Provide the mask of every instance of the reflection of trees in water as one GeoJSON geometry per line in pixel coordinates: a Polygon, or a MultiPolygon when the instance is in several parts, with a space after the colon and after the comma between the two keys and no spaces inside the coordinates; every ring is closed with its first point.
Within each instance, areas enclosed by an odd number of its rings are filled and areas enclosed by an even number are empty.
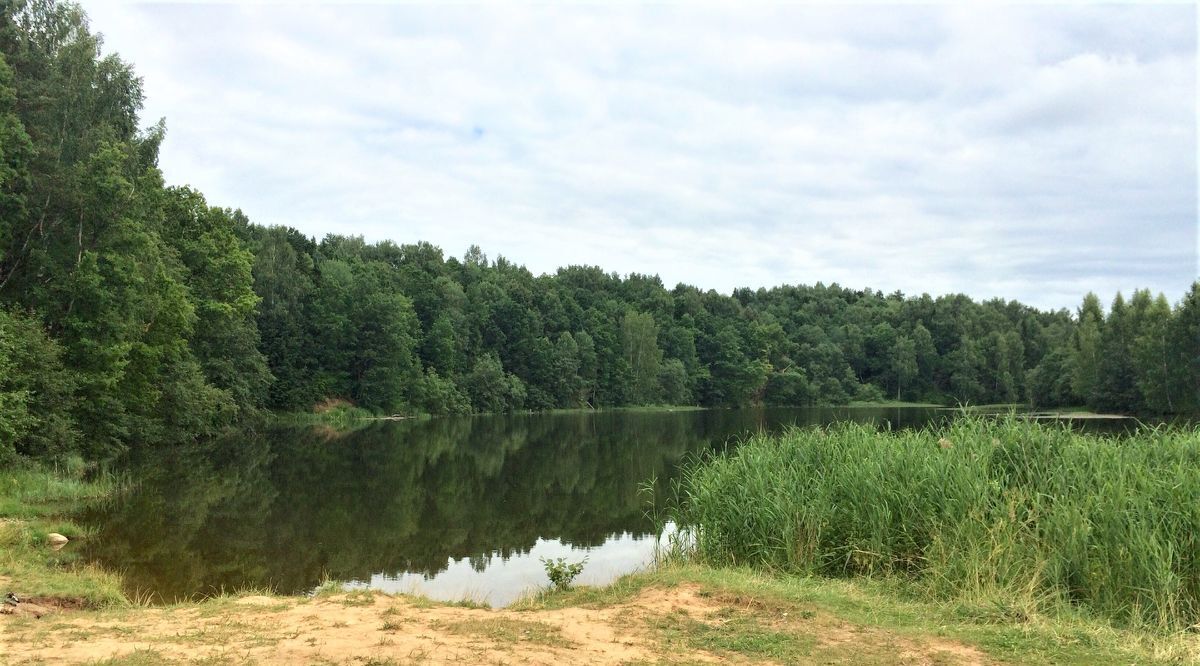
{"type": "Polygon", "coordinates": [[[267,473],[274,454],[262,439],[252,438],[236,442],[214,442],[207,449],[185,448],[166,450],[149,459],[135,461],[137,485],[127,496],[83,517],[84,521],[99,526],[98,536],[84,543],[89,557],[96,557],[118,571],[128,572],[130,588],[174,594],[178,591],[205,593],[224,586],[229,589],[268,574],[268,567],[241,553],[260,542],[277,495],[267,473]]]}
{"type": "Polygon", "coordinates": [[[430,575],[444,569],[448,559],[500,553],[503,557],[529,550],[539,537],[556,537],[582,546],[597,545],[614,531],[650,532],[637,484],[657,477],[661,486],[684,455],[707,444],[682,415],[480,417],[377,423],[338,439],[318,430],[277,430],[196,447],[161,452],[134,462],[139,485],[126,499],[83,517],[100,528],[99,536],[88,545],[89,556],[125,572],[131,586],[155,589],[167,598],[247,585],[273,585],[283,593],[312,588],[324,573],[339,579],[365,578],[376,572],[422,571],[430,575]]]}
{"type": "MultiPolygon", "coordinates": [[[[83,518],[99,527],[99,536],[88,545],[89,556],[125,573],[131,586],[154,589],[169,598],[252,585],[270,585],[287,594],[310,589],[325,575],[338,579],[364,579],[375,573],[423,572],[430,576],[445,569],[449,558],[469,558],[475,568],[483,568],[493,552],[505,558],[528,551],[540,536],[593,547],[615,532],[650,533],[655,528],[645,514],[651,504],[665,501],[678,464],[686,457],[721,445],[730,436],[790,421],[750,410],[695,412],[464,417],[377,423],[337,438],[317,429],[280,429],[187,449],[166,451],[135,463],[140,484],[127,499],[83,518]],[[638,491],[653,480],[652,497],[638,491]]],[[[794,412],[791,422],[829,419],[815,412],[794,412]]]]}

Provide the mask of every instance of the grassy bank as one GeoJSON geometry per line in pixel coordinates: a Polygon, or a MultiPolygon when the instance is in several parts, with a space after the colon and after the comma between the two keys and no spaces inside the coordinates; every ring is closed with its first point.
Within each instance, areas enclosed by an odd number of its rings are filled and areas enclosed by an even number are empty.
{"type": "Polygon", "coordinates": [[[711,408],[695,405],[637,405],[633,406],[601,407],[595,408],[582,407],[578,408],[557,408],[535,413],[558,414],[583,414],[606,413],[651,413],[701,411],[711,408]]]}
{"type": "Polygon", "coordinates": [[[668,560],[654,570],[627,576],[607,587],[538,593],[510,608],[498,610],[362,591],[338,592],[333,585],[313,597],[278,597],[264,591],[240,592],[203,601],[146,608],[123,597],[119,577],[73,561],[70,546],[59,553],[49,549],[45,535],[53,530],[79,540],[90,537],[85,530],[60,519],[82,505],[119,496],[120,480],[85,481],[75,470],[0,471],[0,592],[83,599],[93,610],[41,619],[0,616],[0,652],[19,663],[42,660],[97,663],[253,662],[408,663],[422,656],[467,662],[643,663],[689,663],[716,660],[814,664],[975,663],[1112,664],[1200,661],[1200,637],[1115,628],[1071,606],[1049,608],[1022,596],[927,595],[898,575],[837,579],[741,566],[715,566],[668,560]]]}
{"type": "Polygon", "coordinates": [[[880,432],[868,426],[845,424],[827,429],[793,430],[777,438],[760,436],[684,474],[675,521],[692,528],[694,556],[702,563],[718,566],[747,565],[769,570],[834,577],[866,576],[900,582],[908,591],[925,597],[998,608],[1079,609],[1122,625],[1169,632],[1200,623],[1200,429],[1148,429],[1126,438],[1097,437],[1010,417],[998,419],[963,417],[939,430],[880,432]]]}
{"type": "Polygon", "coordinates": [[[945,406],[938,403],[919,402],[915,402],[895,400],[884,400],[882,401],[853,401],[843,406],[854,408],[940,408],[945,406]]]}
{"type": "Polygon", "coordinates": [[[578,608],[609,608],[630,602],[652,589],[690,591],[695,601],[708,606],[708,613],[680,613],[678,601],[673,612],[651,617],[645,625],[664,656],[698,649],[723,659],[813,664],[978,663],[1060,664],[1200,663],[1200,637],[1190,633],[1166,635],[1116,627],[1074,610],[1044,614],[1034,608],[966,601],[917,598],[895,580],[863,578],[839,579],[772,572],[750,567],[716,567],[670,560],[651,571],[628,576],[607,587],[536,594],[512,607],[522,611],[578,608]],[[925,645],[925,655],[915,646],[925,645]]]}
{"type": "MultiPolygon", "coordinates": [[[[407,413],[395,416],[377,414],[344,401],[329,401],[314,407],[313,411],[301,412],[280,412],[272,414],[272,420],[278,423],[305,426],[310,425],[331,427],[337,430],[350,430],[376,420],[395,420],[420,419],[446,415],[433,415],[422,413],[407,413]]],[[[542,410],[518,410],[514,412],[477,412],[450,416],[503,416],[537,414],[560,415],[612,413],[641,413],[692,412],[726,408],[695,405],[662,405],[644,405],[562,408],[542,410]]],[[[945,404],[884,400],[880,401],[855,401],[840,405],[821,405],[820,408],[861,408],[868,409],[891,408],[947,408],[945,404]]],[[[1003,409],[996,407],[999,412],[1009,407],[1003,409]]]]}
{"type": "Polygon", "coordinates": [[[52,550],[46,536],[51,533],[61,534],[74,541],[90,537],[88,530],[64,518],[87,503],[105,500],[119,492],[122,481],[108,475],[96,480],[85,480],[81,464],[70,464],[52,468],[35,467],[0,470],[0,594],[10,591],[32,597],[56,597],[76,600],[93,607],[127,604],[119,576],[79,562],[71,545],[59,551],[52,550]]]}
{"type": "Polygon", "coordinates": [[[1197,663],[1199,637],[1190,633],[1168,636],[1113,628],[1083,617],[1045,617],[1034,612],[1018,617],[987,607],[904,598],[886,581],[833,579],[771,574],[746,568],[718,568],[670,563],[649,572],[627,576],[607,587],[544,592],[505,610],[370,592],[328,589],[309,598],[241,594],[156,608],[114,607],[41,619],[0,617],[0,662],[139,664],[188,663],[313,663],[336,664],[482,663],[618,664],[751,663],[848,665],[877,664],[1064,664],[1197,663]]]}

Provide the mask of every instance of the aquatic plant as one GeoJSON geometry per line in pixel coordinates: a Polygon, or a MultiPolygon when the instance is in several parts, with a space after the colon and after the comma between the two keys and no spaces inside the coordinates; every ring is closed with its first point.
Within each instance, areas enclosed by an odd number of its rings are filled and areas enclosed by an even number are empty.
{"type": "Polygon", "coordinates": [[[917,584],[921,592],[945,598],[1021,598],[1037,608],[1065,601],[1121,622],[1170,630],[1200,623],[1200,429],[1159,427],[1120,437],[1081,434],[1065,426],[1032,423],[1013,416],[997,419],[967,416],[944,426],[917,431],[884,432],[848,422],[827,428],[795,429],[777,437],[757,435],[731,451],[690,467],[680,479],[672,518],[689,534],[693,557],[714,565],[741,565],[834,577],[899,577],[917,584]]]}

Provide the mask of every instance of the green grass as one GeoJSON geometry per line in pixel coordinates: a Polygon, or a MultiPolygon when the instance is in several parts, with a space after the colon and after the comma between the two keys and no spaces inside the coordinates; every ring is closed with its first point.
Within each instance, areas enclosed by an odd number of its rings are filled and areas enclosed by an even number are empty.
{"type": "Polygon", "coordinates": [[[7,578],[12,591],[22,595],[79,598],[94,606],[122,605],[129,603],[122,591],[120,578],[114,574],[79,562],[72,544],[59,551],[51,550],[46,538],[49,533],[56,532],[74,540],[85,539],[91,536],[87,530],[61,517],[88,503],[101,501],[121,491],[123,480],[105,475],[97,480],[85,480],[80,465],[67,465],[54,468],[21,468],[0,470],[0,578],[7,578]]]}
{"type": "Polygon", "coordinates": [[[767,571],[749,567],[718,567],[675,561],[652,570],[627,576],[604,588],[580,587],[565,592],[543,591],[510,607],[520,611],[577,607],[604,609],[628,603],[647,590],[689,588],[718,610],[701,614],[664,613],[630,621],[630,627],[648,626],[668,660],[675,647],[705,650],[723,656],[740,655],[751,660],[774,659],[783,663],[896,664],[895,644],[925,645],[932,639],[951,640],[974,648],[999,661],[1024,664],[1067,664],[1196,663],[1200,654],[1200,636],[1190,633],[1163,634],[1116,627],[1077,608],[1066,607],[1044,612],[1034,607],[1013,606],[1001,599],[947,600],[931,598],[918,586],[893,578],[838,579],[767,571]],[[828,643],[830,626],[851,630],[858,638],[840,645],[828,643]]]}
{"type": "Polygon", "coordinates": [[[748,565],[770,570],[820,576],[890,578],[918,587],[924,596],[967,603],[984,600],[1043,610],[1070,605],[1123,625],[1169,632],[1200,624],[1200,429],[1145,429],[1123,439],[1080,434],[1063,426],[1028,422],[1012,416],[996,419],[966,416],[936,430],[883,432],[857,424],[790,431],[780,437],[756,436],[730,452],[687,470],[679,484],[679,500],[672,517],[692,535],[691,555],[713,566],[748,565]]]}
{"type": "Polygon", "coordinates": [[[376,420],[376,416],[371,412],[365,409],[346,405],[338,405],[319,412],[294,412],[276,413],[270,418],[276,423],[295,426],[323,426],[329,428],[338,433],[350,432],[364,427],[376,420]]]}
{"type": "Polygon", "coordinates": [[[109,497],[122,487],[122,481],[116,477],[104,476],[97,480],[85,480],[79,462],[47,468],[24,467],[0,469],[0,519],[26,519],[53,516],[72,511],[84,504],[109,497]]]}
{"type": "Polygon", "coordinates": [[[938,408],[945,406],[938,403],[916,402],[893,400],[884,400],[880,401],[852,401],[842,406],[854,408],[938,408]]]}
{"type": "Polygon", "coordinates": [[[762,621],[756,613],[740,611],[731,607],[725,607],[714,613],[715,618],[698,619],[681,610],[649,619],[649,626],[656,634],[661,646],[669,652],[676,652],[678,647],[693,650],[700,650],[724,657],[739,655],[758,661],[769,659],[784,663],[798,663],[801,659],[811,656],[816,643],[815,636],[782,628],[775,628],[762,621]]]}
{"type": "Polygon", "coordinates": [[[673,412],[702,411],[711,408],[695,405],[640,405],[636,406],[605,407],[591,408],[584,407],[578,408],[557,408],[534,413],[559,414],[617,413],[650,413],[673,412]]]}
{"type": "Polygon", "coordinates": [[[152,666],[177,662],[161,652],[148,649],[138,649],[124,655],[108,658],[93,663],[97,666],[152,666]]]}

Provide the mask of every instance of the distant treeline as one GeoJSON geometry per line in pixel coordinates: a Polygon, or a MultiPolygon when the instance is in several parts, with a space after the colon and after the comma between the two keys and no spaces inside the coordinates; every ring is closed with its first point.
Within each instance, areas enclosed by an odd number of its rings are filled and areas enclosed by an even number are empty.
{"type": "Polygon", "coordinates": [[[623,279],[595,267],[570,267],[542,276],[473,248],[459,260],[428,244],[365,243],[361,238],[332,236],[316,241],[291,228],[254,226],[240,212],[211,206],[192,188],[166,186],[156,163],[165,125],[141,129],[142,88],[130,65],[105,55],[77,5],[40,0],[0,4],[0,460],[75,452],[95,458],[132,446],[167,444],[210,435],[269,410],[304,410],[333,397],[379,412],[455,413],[662,403],[714,405],[802,405],[885,399],[1084,406],[1131,412],[1194,412],[1200,409],[1200,282],[1177,305],[1140,290],[1127,302],[1118,295],[1106,316],[1095,296],[1089,295],[1077,313],[1044,312],[1010,301],[975,302],[964,295],[907,297],[831,286],[787,286],[725,295],[684,285],[667,290],[657,277],[633,274],[623,279]]]}

